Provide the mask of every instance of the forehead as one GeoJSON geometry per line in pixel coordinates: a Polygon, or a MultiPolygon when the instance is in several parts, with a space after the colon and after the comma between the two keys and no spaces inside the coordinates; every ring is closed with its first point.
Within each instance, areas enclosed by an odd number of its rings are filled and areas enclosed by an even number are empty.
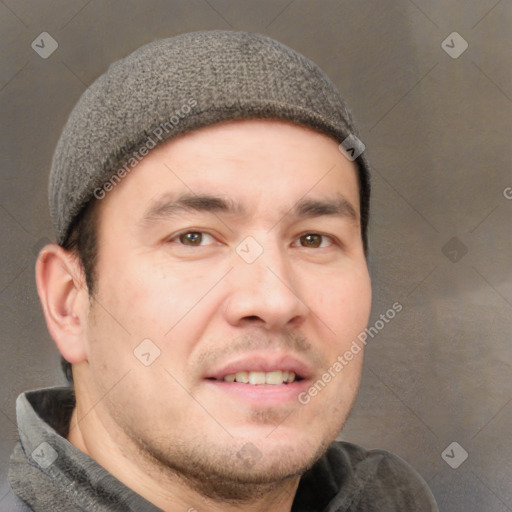
{"type": "Polygon", "coordinates": [[[239,215],[262,214],[277,208],[290,208],[300,201],[318,199],[324,196],[345,200],[345,205],[359,215],[357,167],[354,163],[347,160],[339,150],[337,140],[304,126],[281,120],[251,120],[225,122],[199,129],[166,142],[149,152],[128,175],[118,182],[102,201],[102,208],[108,210],[124,210],[132,217],[136,214],[140,217],[155,214],[165,201],[172,196],[187,196],[189,203],[194,201],[193,197],[203,195],[222,197],[231,205],[230,212],[239,215]]]}

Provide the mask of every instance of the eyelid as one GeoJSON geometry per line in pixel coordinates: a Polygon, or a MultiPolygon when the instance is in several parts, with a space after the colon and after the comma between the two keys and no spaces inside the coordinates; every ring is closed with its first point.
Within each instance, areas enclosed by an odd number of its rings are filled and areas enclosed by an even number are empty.
{"type": "MultiPolygon", "coordinates": [[[[333,235],[332,235],[317,231],[305,231],[297,236],[296,239],[297,240],[306,235],[318,235],[331,241],[331,246],[336,245],[342,246],[340,245],[342,245],[338,238],[333,235]]],[[[307,249],[309,247],[302,247],[307,249]]],[[[321,247],[319,248],[323,248],[325,247],[321,247]]]]}
{"type": "MultiPolygon", "coordinates": [[[[212,234],[207,231],[204,231],[200,229],[186,229],[167,237],[165,241],[169,243],[174,241],[181,236],[190,233],[196,233],[209,236],[215,241],[216,237],[212,234]]],[[[204,247],[204,245],[195,246],[191,245],[187,245],[182,243],[178,241],[177,244],[184,247],[204,247]]],[[[213,245],[213,243],[205,245],[208,246],[213,245]]]]}
{"type": "MultiPolygon", "coordinates": [[[[331,241],[331,246],[343,246],[340,240],[335,236],[331,234],[327,234],[319,231],[309,230],[301,233],[295,237],[294,243],[300,240],[300,238],[306,235],[318,235],[331,241]]],[[[183,235],[190,233],[197,233],[209,236],[215,241],[217,237],[207,231],[191,228],[193,229],[186,229],[176,233],[166,238],[166,242],[171,242],[183,235]]],[[[187,245],[180,242],[175,242],[180,246],[193,248],[196,247],[206,247],[203,245],[195,246],[191,245],[187,245]]],[[[209,243],[205,246],[211,246],[214,243],[209,243]]],[[[313,248],[316,249],[325,248],[324,246],[319,248],[313,248]]],[[[301,247],[307,249],[309,247],[301,247]]]]}
{"type": "MultiPolygon", "coordinates": [[[[330,235],[317,231],[304,231],[295,237],[294,243],[293,247],[297,247],[296,242],[300,241],[303,236],[310,235],[317,235],[323,238],[329,239],[331,243],[328,247],[336,246],[337,245],[342,246],[341,242],[334,235],[330,235]]],[[[177,238],[188,233],[197,233],[211,237],[215,242],[216,237],[207,231],[203,231],[199,229],[187,229],[174,234],[166,239],[167,242],[173,242],[177,238]]],[[[212,243],[197,245],[187,245],[178,241],[177,240],[177,244],[183,247],[208,247],[215,244],[212,243]]],[[[303,247],[299,245],[298,247],[302,247],[304,249],[324,249],[327,247],[303,247]]]]}

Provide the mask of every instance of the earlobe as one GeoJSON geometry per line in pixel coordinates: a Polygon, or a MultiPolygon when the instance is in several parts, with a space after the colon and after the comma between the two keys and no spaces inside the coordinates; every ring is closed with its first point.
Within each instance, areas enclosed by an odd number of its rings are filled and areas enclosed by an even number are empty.
{"type": "Polygon", "coordinates": [[[55,244],[49,244],[40,251],[36,264],[36,280],[38,292],[49,331],[63,357],[72,364],[76,364],[86,360],[86,324],[89,304],[87,287],[86,287],[80,262],[75,255],[55,244]]]}

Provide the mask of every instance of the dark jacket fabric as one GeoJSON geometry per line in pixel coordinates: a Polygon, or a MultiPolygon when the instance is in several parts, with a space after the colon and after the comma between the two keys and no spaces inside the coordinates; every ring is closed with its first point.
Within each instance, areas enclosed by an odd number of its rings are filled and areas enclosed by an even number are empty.
{"type": "MultiPolygon", "coordinates": [[[[72,388],[49,388],[24,393],[19,396],[16,404],[19,435],[19,440],[11,457],[9,476],[11,490],[0,502],[0,512],[161,512],[161,510],[124,485],[91,458],[66,440],[70,420],[75,401],[72,388]]],[[[435,501],[427,485],[417,472],[400,458],[381,450],[367,450],[347,442],[334,442],[320,460],[301,478],[291,512],[439,512],[435,501]]]]}

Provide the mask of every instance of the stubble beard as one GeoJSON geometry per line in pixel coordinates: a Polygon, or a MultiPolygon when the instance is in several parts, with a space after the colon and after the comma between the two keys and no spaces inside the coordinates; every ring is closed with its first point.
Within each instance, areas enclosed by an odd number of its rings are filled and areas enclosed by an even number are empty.
{"type": "Polygon", "coordinates": [[[290,453],[289,447],[278,447],[257,457],[251,457],[250,452],[255,449],[253,443],[233,440],[233,445],[226,447],[202,445],[188,446],[173,443],[172,449],[158,446],[153,442],[149,445],[146,439],[137,438],[136,442],[141,455],[157,469],[162,477],[177,480],[203,497],[221,504],[241,505],[258,500],[300,476],[312,467],[326,451],[333,439],[324,440],[308,458],[297,452],[290,453]],[[250,455],[243,455],[246,448],[250,455]]]}

